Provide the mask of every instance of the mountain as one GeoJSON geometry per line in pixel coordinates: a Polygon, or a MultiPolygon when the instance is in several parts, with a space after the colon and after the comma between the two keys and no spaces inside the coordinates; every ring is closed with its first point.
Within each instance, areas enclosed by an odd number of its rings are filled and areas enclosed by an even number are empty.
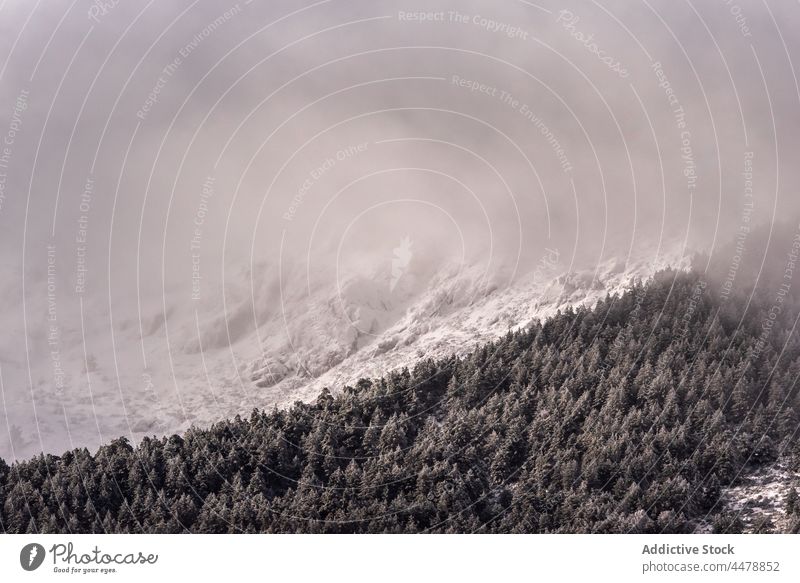
{"type": "Polygon", "coordinates": [[[279,394],[291,393],[285,404],[296,398],[313,400],[322,388],[341,386],[365,377],[379,376],[391,370],[413,365],[420,358],[443,358],[450,355],[463,355],[482,344],[529,325],[535,320],[549,317],[568,306],[591,306],[606,295],[621,292],[635,280],[649,278],[658,270],[668,266],[688,268],[689,259],[674,250],[671,256],[652,261],[652,254],[629,261],[610,260],[586,270],[568,270],[554,261],[545,264],[547,268],[519,277],[506,273],[488,273],[480,266],[445,265],[430,273],[407,273],[392,290],[389,270],[376,271],[370,275],[347,278],[335,291],[323,290],[309,302],[301,301],[283,309],[283,322],[288,338],[266,334],[270,339],[261,342],[264,355],[251,363],[245,371],[257,386],[279,394]]]}
{"type": "Polygon", "coordinates": [[[758,285],[724,296],[704,272],[665,270],[589,307],[569,308],[479,346],[463,355],[418,360],[413,367],[322,392],[314,401],[268,412],[258,411],[168,437],[143,439],[134,447],[124,437],[109,442],[92,455],[84,448],[0,467],[0,521],[8,532],[348,532],[657,533],[769,531],[797,532],[800,527],[800,505],[792,488],[765,488],[770,483],[791,481],[799,470],[800,344],[795,329],[800,299],[792,290],[782,296],[780,314],[774,310],[776,290],[758,285]],[[766,517],[754,522],[742,517],[741,496],[753,497],[751,476],[757,476],[771,505],[766,517]]]}
{"type": "MultiPolygon", "coordinates": [[[[204,426],[254,408],[285,407],[297,400],[314,400],[324,387],[336,388],[407,366],[422,358],[440,358],[468,353],[476,347],[570,306],[591,306],[609,293],[619,293],[635,280],[648,278],[664,266],[687,268],[689,263],[678,244],[662,249],[641,247],[626,260],[610,259],[582,269],[552,250],[527,274],[477,264],[427,263],[420,257],[402,257],[346,273],[335,271],[310,274],[298,268],[263,263],[227,271],[225,285],[210,289],[199,301],[188,301],[184,289],[166,289],[149,297],[82,297],[74,310],[60,295],[58,303],[28,290],[25,322],[14,304],[2,318],[8,333],[1,348],[0,374],[8,417],[0,419],[0,457],[20,460],[39,452],[60,452],[65,446],[94,448],[121,434],[136,442],[146,436],[183,432],[193,425],[204,426]],[[53,304],[58,307],[55,349],[50,343],[51,330],[48,310],[53,304]],[[16,340],[26,336],[25,346],[16,340]]],[[[44,282],[32,290],[46,290],[44,282]]]]}

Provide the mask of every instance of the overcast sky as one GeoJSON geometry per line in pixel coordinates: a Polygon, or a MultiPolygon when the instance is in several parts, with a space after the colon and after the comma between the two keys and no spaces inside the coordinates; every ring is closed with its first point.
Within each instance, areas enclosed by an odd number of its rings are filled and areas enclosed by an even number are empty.
{"type": "Polygon", "coordinates": [[[298,257],[322,264],[361,262],[365,253],[387,254],[408,234],[422,256],[467,256],[472,260],[534,263],[548,244],[588,262],[664,234],[706,248],[738,227],[745,204],[744,164],[752,151],[754,213],[764,221],[780,215],[796,201],[799,94],[791,62],[797,55],[798,6],[755,2],[447,2],[121,2],[105,11],[88,2],[4,2],[0,11],[0,131],[15,129],[0,212],[3,264],[38,271],[47,242],[57,244],[61,278],[75,271],[80,216],[86,215],[88,286],[106,288],[108,276],[126,286],[137,260],[149,278],[161,277],[162,265],[173,277],[166,285],[186,285],[195,218],[207,203],[200,241],[204,272],[217,273],[225,244],[226,262],[247,261],[253,248],[257,260],[298,257]],[[91,204],[80,206],[89,178],[93,188],[91,204]],[[28,109],[13,113],[21,95],[28,109]]]}
{"type": "Polygon", "coordinates": [[[800,60],[800,5],[793,2],[640,0],[554,2],[496,1],[149,1],[90,2],[86,0],[5,0],[0,3],[0,265],[7,333],[0,346],[0,358],[24,366],[18,334],[45,341],[48,300],[57,301],[59,326],[80,328],[80,300],[85,298],[97,313],[138,319],[141,303],[171,310],[170,302],[188,303],[198,288],[213,311],[222,279],[238,283],[251,264],[310,275],[319,285],[335,286],[341,274],[389,269],[398,249],[409,249],[417,263],[467,262],[524,273],[555,248],[565,264],[586,265],[658,244],[709,250],[729,242],[742,227],[791,217],[798,207],[800,94],[793,62],[800,60]]]}

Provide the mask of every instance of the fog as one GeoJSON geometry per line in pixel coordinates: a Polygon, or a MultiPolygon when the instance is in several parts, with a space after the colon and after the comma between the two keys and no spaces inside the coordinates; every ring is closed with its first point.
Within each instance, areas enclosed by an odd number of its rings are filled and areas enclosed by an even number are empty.
{"type": "MultiPolygon", "coordinates": [[[[232,294],[247,294],[250,277],[270,280],[258,301],[278,305],[281,289],[291,285],[338,287],[345,274],[389,271],[398,248],[405,248],[433,274],[444,264],[478,265],[511,280],[529,272],[555,248],[566,266],[585,267],[648,248],[655,255],[676,247],[713,253],[745,229],[795,215],[798,209],[800,93],[793,63],[799,57],[800,6],[795,3],[745,1],[679,2],[653,0],[585,2],[470,1],[168,2],[13,1],[0,4],[0,248],[5,336],[0,343],[0,374],[6,396],[30,400],[35,385],[53,385],[36,363],[49,361],[48,335],[59,344],[94,344],[119,352],[115,329],[156,326],[174,310],[192,308],[200,321],[226,311],[232,294]]],[[[125,356],[108,369],[143,367],[125,356]]],[[[165,347],[176,342],[165,329],[165,347]]]]}

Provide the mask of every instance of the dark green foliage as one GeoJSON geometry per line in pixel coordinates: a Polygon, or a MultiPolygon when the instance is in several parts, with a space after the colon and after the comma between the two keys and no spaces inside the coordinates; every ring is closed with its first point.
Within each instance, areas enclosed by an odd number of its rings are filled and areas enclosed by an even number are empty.
{"type": "Polygon", "coordinates": [[[690,532],[705,518],[717,532],[735,532],[742,527],[738,517],[720,513],[719,494],[745,466],[767,463],[796,445],[800,343],[789,334],[797,310],[790,295],[770,334],[764,339],[762,325],[773,299],[769,293],[720,300],[695,275],[668,271],[618,297],[609,297],[592,309],[571,310],[480,348],[467,357],[422,361],[415,367],[330,394],[326,390],[314,404],[297,403],[287,411],[260,412],[168,438],[143,440],[136,448],[119,438],[92,455],[84,449],[8,466],[0,462],[0,524],[9,532],[690,532]]]}

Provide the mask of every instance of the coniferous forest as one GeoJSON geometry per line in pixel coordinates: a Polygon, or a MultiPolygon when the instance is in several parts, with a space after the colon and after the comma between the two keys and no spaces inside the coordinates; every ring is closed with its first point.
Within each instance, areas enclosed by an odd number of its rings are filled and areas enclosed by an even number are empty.
{"type": "MultiPolygon", "coordinates": [[[[704,525],[714,532],[739,532],[742,520],[721,502],[721,492],[748,470],[781,459],[798,466],[800,337],[794,329],[799,304],[792,294],[783,295],[777,311],[774,285],[722,297],[696,272],[663,271],[646,283],[637,282],[622,296],[607,297],[592,309],[571,309],[484,346],[464,357],[420,361],[415,367],[320,395],[316,402],[221,422],[208,429],[192,429],[181,436],[145,439],[135,447],[121,437],[92,454],[84,448],[11,465],[0,462],[0,523],[5,532],[216,533],[240,532],[379,533],[447,532],[452,533],[685,533],[704,525]]],[[[798,530],[800,503],[789,508],[790,529],[798,530]]]]}

